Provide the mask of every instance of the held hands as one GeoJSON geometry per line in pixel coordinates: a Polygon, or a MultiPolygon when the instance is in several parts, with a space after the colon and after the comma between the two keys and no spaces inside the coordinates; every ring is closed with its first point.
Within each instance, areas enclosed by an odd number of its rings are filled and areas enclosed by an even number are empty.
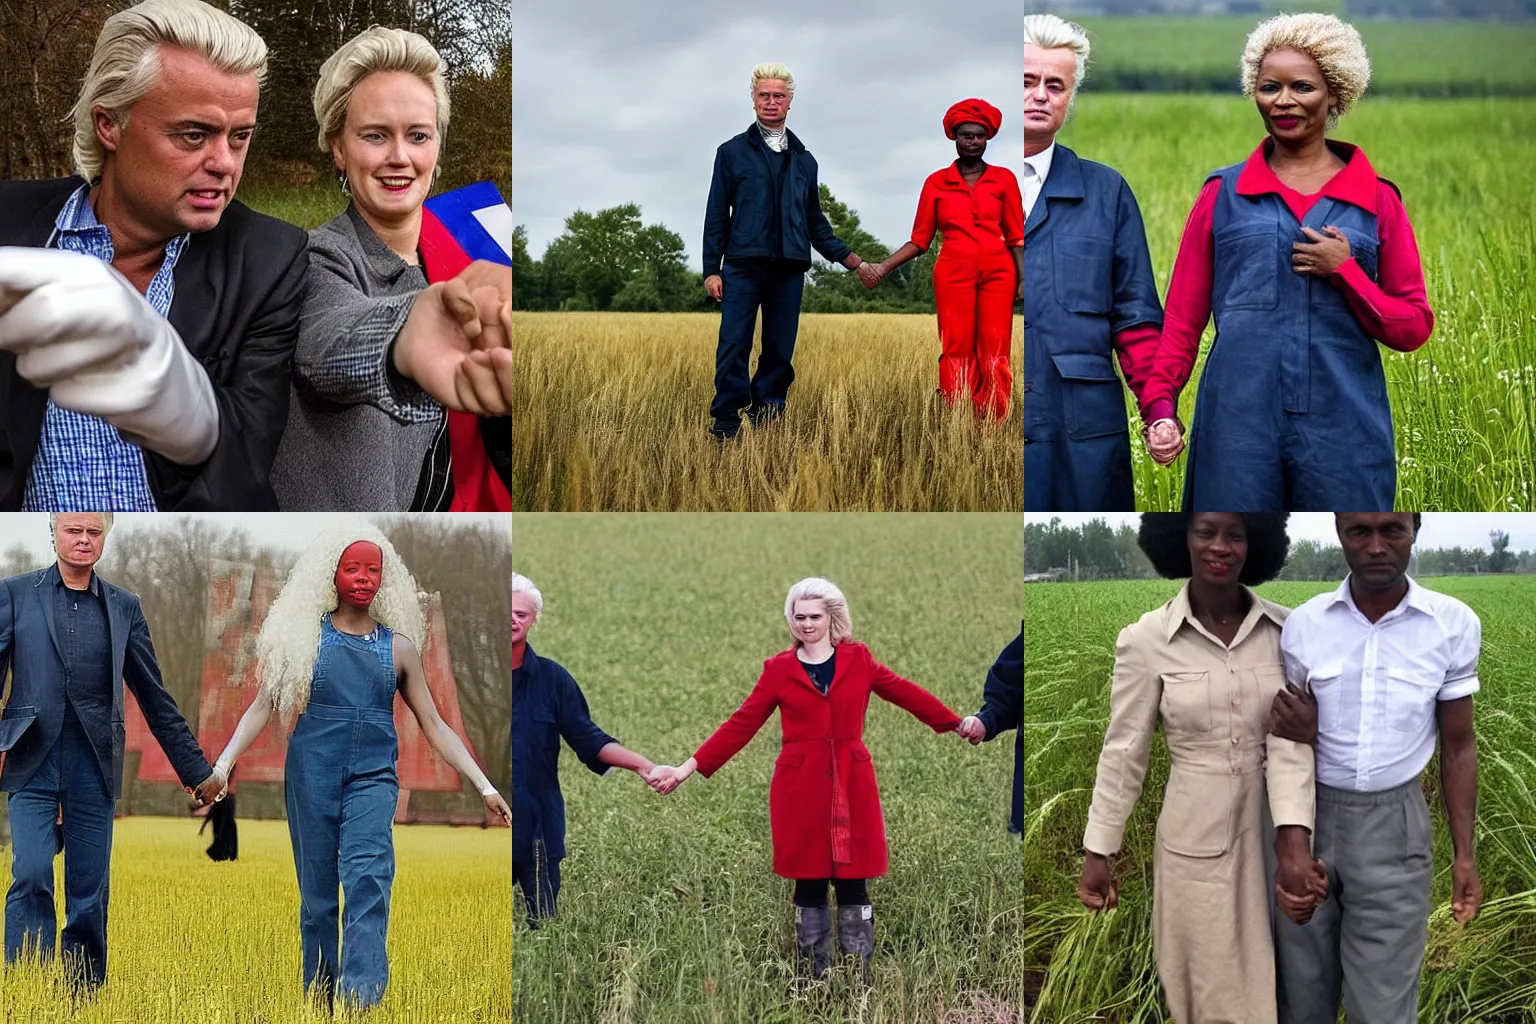
{"type": "Polygon", "coordinates": [[[447,408],[483,416],[501,416],[509,413],[512,382],[510,268],[485,261],[476,261],[454,278],[430,286],[419,295],[391,353],[396,371],[413,380],[435,400],[447,408]]]}
{"type": "Polygon", "coordinates": [[[1312,228],[1302,227],[1303,233],[1309,242],[1293,242],[1292,266],[1296,273],[1326,279],[1336,272],[1340,266],[1351,258],[1352,251],[1347,238],[1337,227],[1325,226],[1322,234],[1312,228]]]}
{"type": "Polygon", "coordinates": [[[1278,737],[1314,747],[1317,739],[1318,724],[1316,697],[1309,691],[1304,691],[1288,682],[1284,689],[1278,690],[1272,702],[1270,732],[1278,737]]]}
{"type": "Polygon", "coordinates": [[[1309,859],[1305,854],[1295,855],[1282,854],[1278,859],[1276,872],[1275,899],[1284,914],[1298,925],[1305,925],[1310,921],[1317,906],[1328,899],[1329,879],[1326,863],[1319,859],[1309,859]]]}
{"type": "Polygon", "coordinates": [[[1144,428],[1144,438],[1148,452],[1158,465],[1170,465],[1181,454],[1185,447],[1183,425],[1175,418],[1164,418],[1155,421],[1144,428]]]}
{"type": "Polygon", "coordinates": [[[1118,905],[1118,885],[1114,880],[1107,856],[1087,851],[1078,891],[1079,899],[1086,908],[1096,911],[1114,910],[1118,905]]]}
{"type": "Polygon", "coordinates": [[[216,765],[212,774],[191,791],[200,806],[208,806],[223,799],[227,795],[228,771],[216,765]]]}
{"type": "Polygon", "coordinates": [[[869,289],[873,289],[887,276],[888,272],[884,265],[866,261],[856,266],[855,271],[863,284],[869,289]]]}
{"type": "Polygon", "coordinates": [[[975,716],[966,716],[954,731],[974,745],[980,744],[986,739],[986,726],[975,716]]]}
{"type": "Polygon", "coordinates": [[[649,774],[642,773],[648,784],[660,795],[668,795],[691,776],[696,769],[696,762],[691,758],[681,766],[654,766],[649,774]]]}

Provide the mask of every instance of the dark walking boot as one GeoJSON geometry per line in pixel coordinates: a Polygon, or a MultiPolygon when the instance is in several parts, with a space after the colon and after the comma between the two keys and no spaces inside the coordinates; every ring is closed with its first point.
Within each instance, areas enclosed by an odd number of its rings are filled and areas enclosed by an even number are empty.
{"type": "Polygon", "coordinates": [[[830,969],[832,961],[832,928],[829,906],[824,905],[817,907],[795,906],[796,934],[798,961],[802,969],[808,968],[812,977],[822,980],[830,969]]]}
{"type": "Polygon", "coordinates": [[[874,930],[872,905],[838,906],[838,937],[840,950],[844,956],[855,955],[860,957],[862,965],[862,978],[867,986],[871,980],[871,963],[874,950],[874,930]]]}

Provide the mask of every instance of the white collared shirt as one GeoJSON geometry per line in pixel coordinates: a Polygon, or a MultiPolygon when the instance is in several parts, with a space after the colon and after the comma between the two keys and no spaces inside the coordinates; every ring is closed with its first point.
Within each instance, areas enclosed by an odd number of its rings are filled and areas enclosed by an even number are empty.
{"type": "Polygon", "coordinates": [[[1298,686],[1310,686],[1318,705],[1317,782],[1346,791],[1378,792],[1402,785],[1420,776],[1434,754],[1437,738],[1436,703],[1467,697],[1480,689],[1477,671],[1481,633],[1480,618],[1460,600],[1422,587],[1409,577],[1407,594],[1400,604],[1373,623],[1354,605],[1348,576],[1336,590],[1314,597],[1290,614],[1282,631],[1281,645],[1287,679],[1298,686]]]}
{"type": "Polygon", "coordinates": [[[1054,141],[1037,155],[1025,157],[1023,182],[1022,186],[1025,217],[1028,218],[1050,172],[1054,156],[1055,145],[1054,141]]]}

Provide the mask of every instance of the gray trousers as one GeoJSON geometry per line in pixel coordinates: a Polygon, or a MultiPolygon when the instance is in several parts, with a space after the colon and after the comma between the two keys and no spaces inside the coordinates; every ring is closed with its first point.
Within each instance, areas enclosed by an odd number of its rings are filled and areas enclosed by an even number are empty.
{"type": "Polygon", "coordinates": [[[1393,789],[1372,793],[1345,791],[1318,784],[1314,854],[1328,865],[1331,893],[1306,926],[1298,926],[1274,908],[1279,1024],[1336,1024],[1341,995],[1348,1024],[1415,1024],[1419,982],[1425,950],[1432,870],[1430,817],[1418,779],[1393,789]]]}

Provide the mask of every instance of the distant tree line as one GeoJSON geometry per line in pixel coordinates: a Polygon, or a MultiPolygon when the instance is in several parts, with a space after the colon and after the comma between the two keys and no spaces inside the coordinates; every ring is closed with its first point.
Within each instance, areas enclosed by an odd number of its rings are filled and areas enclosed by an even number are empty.
{"type": "MultiPolygon", "coordinates": [[[[1094,519],[1080,526],[1068,526],[1056,517],[1046,522],[1030,521],[1025,524],[1025,573],[1049,574],[1060,580],[1086,580],[1154,577],[1155,573],[1137,544],[1137,527],[1128,523],[1113,528],[1103,519],[1094,519]]],[[[1423,576],[1493,573],[1536,573],[1536,551],[1512,552],[1508,533],[1494,529],[1487,548],[1417,548],[1409,571],[1423,576]]],[[[1281,580],[1341,580],[1349,570],[1340,546],[1304,539],[1292,541],[1281,580]]]]}
{"type": "MultiPolygon", "coordinates": [[[[689,266],[682,237],[662,224],[644,224],[640,207],[632,203],[590,213],[579,210],[567,217],[564,231],[547,246],[541,259],[531,257],[525,228],[519,225],[513,234],[514,308],[522,310],[676,312],[719,310],[704,293],[703,272],[689,266]]],[[[933,313],[932,269],[942,244],[938,239],[927,253],[895,271],[875,289],[866,289],[851,272],[816,258],[809,274],[802,303],[803,311],[829,313],[933,313]]],[[[820,184],[820,202],[837,236],[867,260],[883,261],[892,251],[863,228],[859,215],[820,184]]]]}
{"type": "MultiPolygon", "coordinates": [[[[269,46],[268,80],[261,99],[257,135],[248,157],[246,181],[260,185],[272,180],[303,187],[333,178],[332,160],[318,150],[312,96],[320,64],[344,42],[374,24],[416,31],[433,43],[443,57],[452,106],[452,122],[443,148],[441,189],[491,179],[510,197],[511,12],[504,0],[208,0],[253,27],[269,46]]],[[[0,0],[0,117],[8,127],[0,136],[0,179],[35,179],[72,174],[70,116],[99,31],[108,17],[132,5],[135,0],[0,0]]]]}

